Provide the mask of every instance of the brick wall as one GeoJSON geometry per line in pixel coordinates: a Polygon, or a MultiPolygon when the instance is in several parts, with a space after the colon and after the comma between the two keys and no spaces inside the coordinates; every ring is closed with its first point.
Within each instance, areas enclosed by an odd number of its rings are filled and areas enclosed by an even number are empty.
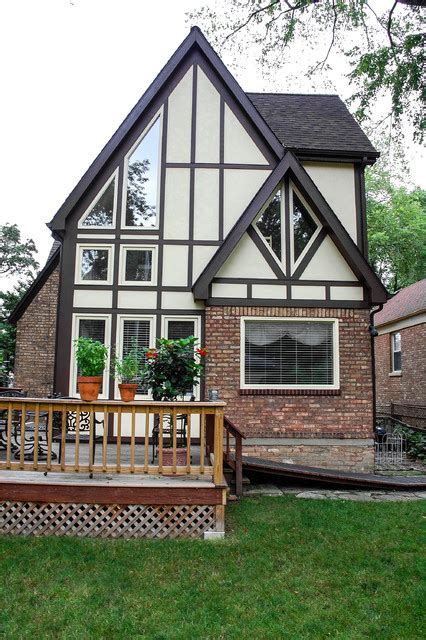
{"type": "Polygon", "coordinates": [[[45,396],[53,392],[54,365],[56,326],[56,319],[58,299],[59,279],[59,266],[50,276],[28,307],[17,324],[17,334],[15,364],[15,386],[20,387],[27,391],[29,396],[45,396]]]}
{"type": "Polygon", "coordinates": [[[373,423],[371,353],[368,310],[263,307],[223,307],[214,306],[206,308],[206,345],[210,352],[206,374],[206,388],[217,388],[220,392],[220,398],[227,402],[226,415],[244,430],[250,438],[266,437],[271,438],[297,437],[302,438],[371,438],[373,423]],[[278,317],[335,318],[339,319],[340,366],[341,393],[337,395],[240,395],[240,316],[278,317]]]}
{"type": "Polygon", "coordinates": [[[398,330],[401,336],[401,356],[402,360],[401,375],[389,375],[391,371],[391,333],[386,333],[378,336],[375,341],[377,405],[379,409],[390,409],[390,402],[412,404],[426,404],[426,323],[398,330]]]}

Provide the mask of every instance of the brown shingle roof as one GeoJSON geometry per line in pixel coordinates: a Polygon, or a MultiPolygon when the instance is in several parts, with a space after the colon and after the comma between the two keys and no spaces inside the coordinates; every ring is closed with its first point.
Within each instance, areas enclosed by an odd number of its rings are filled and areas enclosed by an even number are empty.
{"type": "Polygon", "coordinates": [[[341,153],[347,155],[353,154],[377,157],[378,153],[340,98],[336,95],[265,93],[246,93],[252,103],[286,149],[297,150],[316,151],[341,153]]]}
{"type": "Polygon", "coordinates": [[[375,325],[380,326],[410,316],[426,311],[426,279],[423,279],[401,290],[384,305],[383,310],[376,314],[375,319],[375,325]]]}

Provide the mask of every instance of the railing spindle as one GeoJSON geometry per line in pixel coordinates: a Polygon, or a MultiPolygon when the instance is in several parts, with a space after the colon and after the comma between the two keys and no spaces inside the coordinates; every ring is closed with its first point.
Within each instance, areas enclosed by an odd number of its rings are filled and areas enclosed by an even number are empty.
{"type": "Polygon", "coordinates": [[[149,464],[149,426],[150,416],[148,406],[145,409],[145,429],[144,452],[144,472],[147,473],[149,464]]]}
{"type": "Polygon", "coordinates": [[[135,407],[132,407],[131,418],[131,435],[130,466],[130,470],[133,474],[135,470],[135,438],[136,422],[136,418],[135,407]]]}
{"type": "Polygon", "coordinates": [[[11,450],[12,428],[12,416],[13,414],[12,403],[8,403],[7,426],[7,434],[6,457],[6,464],[7,468],[10,468],[11,462],[11,450]]]}
{"type": "Polygon", "coordinates": [[[104,417],[103,424],[103,428],[102,451],[102,471],[106,473],[107,467],[107,446],[108,440],[107,442],[108,434],[108,414],[107,407],[108,406],[104,405],[103,412],[104,417]]]}
{"type": "Polygon", "coordinates": [[[172,430],[172,473],[176,475],[177,468],[176,470],[177,454],[177,421],[176,408],[173,408],[171,416],[172,422],[171,426],[172,430]]]}
{"type": "Polygon", "coordinates": [[[48,421],[47,426],[48,424],[47,445],[47,470],[51,470],[52,453],[52,449],[53,443],[52,444],[53,436],[52,438],[53,430],[53,410],[52,405],[49,405],[48,412],[48,421]]]}
{"type": "Polygon", "coordinates": [[[95,432],[94,434],[95,426],[95,413],[92,408],[89,412],[89,471],[91,474],[93,470],[94,460],[94,442],[95,432]]]}
{"type": "Polygon", "coordinates": [[[66,462],[66,446],[67,424],[67,413],[66,408],[61,411],[61,442],[60,455],[61,459],[60,460],[61,470],[64,471],[66,462]]]}
{"type": "Polygon", "coordinates": [[[214,426],[215,430],[214,435],[214,461],[213,480],[216,485],[222,482],[223,468],[223,412],[222,408],[216,408],[214,426]]]}
{"type": "Polygon", "coordinates": [[[158,460],[158,472],[161,474],[163,471],[163,418],[164,410],[160,409],[159,412],[159,437],[158,460]]]}
{"type": "Polygon", "coordinates": [[[117,431],[116,454],[116,470],[118,474],[121,470],[121,440],[122,420],[122,416],[121,407],[118,407],[117,420],[117,431]]]}
{"type": "Polygon", "coordinates": [[[205,469],[205,410],[202,408],[200,418],[200,473],[204,475],[205,469]]]}
{"type": "Polygon", "coordinates": [[[191,471],[191,420],[192,414],[188,411],[187,418],[187,444],[186,465],[186,471],[188,475],[191,471]]]}
{"type": "Polygon", "coordinates": [[[39,431],[40,409],[40,405],[37,404],[35,409],[34,422],[34,438],[33,461],[33,466],[34,470],[37,470],[38,466],[39,439],[39,431]]]}
{"type": "Polygon", "coordinates": [[[21,410],[20,429],[20,435],[21,439],[20,444],[20,448],[19,465],[21,469],[24,469],[24,464],[25,442],[25,431],[26,409],[26,404],[24,403],[21,410]]]}
{"type": "Polygon", "coordinates": [[[80,405],[77,405],[76,412],[75,426],[76,430],[75,435],[75,471],[78,472],[79,470],[79,456],[80,434],[80,405]]]}

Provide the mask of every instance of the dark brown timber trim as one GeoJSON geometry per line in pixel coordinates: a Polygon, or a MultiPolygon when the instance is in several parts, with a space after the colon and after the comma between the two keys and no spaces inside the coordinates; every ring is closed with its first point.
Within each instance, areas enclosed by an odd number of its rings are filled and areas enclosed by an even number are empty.
{"type": "Polygon", "coordinates": [[[293,276],[295,279],[299,279],[314,255],[317,251],[321,245],[325,238],[327,234],[326,229],[322,228],[304,255],[295,271],[294,270],[293,276]]]}
{"type": "Polygon", "coordinates": [[[271,307],[282,307],[303,308],[307,307],[324,308],[348,308],[357,309],[370,308],[370,304],[364,301],[344,300],[325,300],[313,299],[309,300],[289,299],[284,300],[276,299],[273,300],[269,299],[253,298],[249,300],[241,298],[219,298],[209,297],[206,301],[207,306],[232,306],[271,307]]]}
{"type": "Polygon", "coordinates": [[[268,248],[264,243],[255,229],[250,225],[247,229],[247,233],[258,249],[272,270],[278,278],[285,277],[285,275],[283,271],[274,258],[268,248]]]}

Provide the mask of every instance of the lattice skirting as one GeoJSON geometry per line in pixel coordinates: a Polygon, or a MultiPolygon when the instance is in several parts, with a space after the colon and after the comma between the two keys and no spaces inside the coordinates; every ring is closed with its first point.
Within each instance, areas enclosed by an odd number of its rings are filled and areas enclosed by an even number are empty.
{"type": "Polygon", "coordinates": [[[211,505],[190,505],[167,506],[78,504],[68,503],[47,503],[4,501],[0,503],[0,535],[45,536],[49,535],[64,536],[115,538],[170,538],[183,537],[200,538],[207,530],[214,530],[216,526],[216,507],[211,505]]]}

